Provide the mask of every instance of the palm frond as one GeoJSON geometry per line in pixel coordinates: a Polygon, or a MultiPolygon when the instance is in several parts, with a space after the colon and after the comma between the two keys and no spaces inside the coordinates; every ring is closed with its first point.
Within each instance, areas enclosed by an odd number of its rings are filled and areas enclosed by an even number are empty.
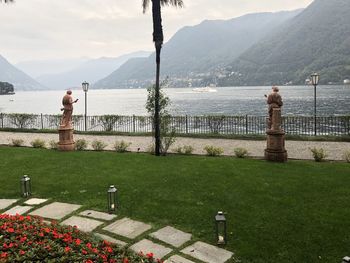
{"type": "Polygon", "coordinates": [[[183,4],[183,0],[160,0],[162,6],[169,5],[177,7],[181,7],[179,8],[183,7],[184,3],[183,4]]]}
{"type": "MultiPolygon", "coordinates": [[[[184,6],[183,0],[160,0],[162,6],[171,5],[171,6],[180,7],[180,8],[184,6]]],[[[143,12],[144,14],[148,8],[149,4],[150,4],[151,0],[142,0],[142,4],[143,12]]]]}

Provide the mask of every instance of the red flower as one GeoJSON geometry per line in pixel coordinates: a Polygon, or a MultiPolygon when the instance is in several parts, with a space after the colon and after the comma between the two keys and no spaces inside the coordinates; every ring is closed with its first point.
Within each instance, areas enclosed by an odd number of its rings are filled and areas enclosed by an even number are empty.
{"type": "Polygon", "coordinates": [[[76,245],[80,245],[81,244],[81,240],[80,239],[76,239],[75,241],[76,245]]]}
{"type": "Polygon", "coordinates": [[[129,262],[128,258],[124,258],[123,261],[123,263],[129,263],[129,262]]]}
{"type": "Polygon", "coordinates": [[[24,255],[26,252],[22,250],[20,250],[20,255],[24,255]]]}
{"type": "Polygon", "coordinates": [[[68,253],[71,249],[71,248],[67,246],[66,248],[65,246],[65,252],[68,253]]]}
{"type": "Polygon", "coordinates": [[[146,254],[147,258],[149,258],[149,259],[153,258],[154,254],[153,253],[150,253],[146,254]]]}
{"type": "Polygon", "coordinates": [[[86,263],[93,263],[93,261],[89,259],[84,262],[86,263]]]}
{"type": "Polygon", "coordinates": [[[8,228],[7,231],[9,233],[14,233],[14,229],[12,228],[8,228]]]}
{"type": "Polygon", "coordinates": [[[9,253],[3,252],[2,252],[0,256],[2,258],[6,258],[8,254],[9,253]]]}

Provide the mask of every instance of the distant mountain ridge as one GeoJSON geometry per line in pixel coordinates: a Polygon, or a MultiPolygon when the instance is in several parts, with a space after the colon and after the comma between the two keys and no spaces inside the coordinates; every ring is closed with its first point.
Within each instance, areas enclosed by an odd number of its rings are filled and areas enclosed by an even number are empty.
{"type": "MultiPolygon", "coordinates": [[[[164,46],[161,57],[161,72],[162,76],[168,75],[173,79],[191,76],[192,79],[201,78],[197,75],[213,71],[217,71],[226,66],[270,32],[286,21],[299,14],[301,10],[294,11],[286,11],[275,13],[265,13],[251,14],[228,20],[204,21],[198,25],[180,29],[164,46]]],[[[154,52],[150,57],[131,59],[110,75],[94,84],[94,88],[119,88],[144,86],[153,83],[155,67],[155,56],[154,52]]]]}
{"type": "Polygon", "coordinates": [[[220,85],[246,85],[303,84],[313,71],[317,71],[321,76],[321,83],[325,84],[332,83],[341,83],[345,79],[350,78],[350,0],[315,0],[312,4],[296,17],[287,22],[275,32],[269,35],[249,49],[236,60],[226,69],[231,72],[239,72],[239,73],[226,78],[221,81],[220,85]]]}
{"type": "Polygon", "coordinates": [[[144,57],[149,56],[152,52],[143,51],[139,51],[117,57],[103,57],[96,59],[91,59],[86,61],[80,65],[75,68],[68,71],[56,74],[47,74],[40,76],[36,78],[37,81],[43,84],[51,89],[65,89],[69,88],[80,87],[82,82],[86,81],[90,83],[93,83],[100,79],[105,77],[118,68],[129,59],[135,57],[144,57]]]}
{"type": "Polygon", "coordinates": [[[15,90],[42,90],[46,88],[41,84],[36,81],[22,71],[18,69],[14,66],[2,56],[0,54],[0,82],[7,82],[12,84],[13,85],[15,90]]]}

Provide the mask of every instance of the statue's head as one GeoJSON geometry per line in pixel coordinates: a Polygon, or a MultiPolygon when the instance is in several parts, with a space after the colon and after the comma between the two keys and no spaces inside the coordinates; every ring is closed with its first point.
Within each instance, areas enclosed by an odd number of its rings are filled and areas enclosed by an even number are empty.
{"type": "Polygon", "coordinates": [[[272,89],[274,92],[279,92],[279,88],[277,86],[273,86],[272,89]]]}
{"type": "Polygon", "coordinates": [[[73,94],[72,93],[72,91],[71,90],[67,90],[66,94],[67,93],[69,95],[73,94]]]}

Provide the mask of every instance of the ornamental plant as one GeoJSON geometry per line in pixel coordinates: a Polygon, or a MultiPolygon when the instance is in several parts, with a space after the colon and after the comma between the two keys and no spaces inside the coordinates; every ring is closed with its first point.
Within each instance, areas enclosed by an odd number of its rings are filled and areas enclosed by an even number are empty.
{"type": "Polygon", "coordinates": [[[121,153],[127,152],[129,147],[132,143],[130,142],[126,142],[123,140],[119,141],[116,141],[114,145],[114,148],[116,152],[121,153]]]}
{"type": "Polygon", "coordinates": [[[224,149],[220,147],[210,146],[205,146],[204,149],[206,151],[206,155],[209,156],[216,157],[222,155],[224,153],[224,149]]]}
{"type": "Polygon", "coordinates": [[[50,225],[44,223],[42,219],[38,217],[24,216],[18,215],[14,216],[6,215],[0,215],[0,263],[15,262],[57,262],[112,263],[158,263],[162,261],[154,259],[152,252],[144,255],[142,253],[138,254],[116,246],[106,241],[97,239],[87,234],[80,231],[75,227],[58,225],[55,221],[50,225]]]}
{"type": "Polygon", "coordinates": [[[103,151],[105,147],[106,149],[107,145],[107,144],[103,142],[98,140],[94,140],[91,144],[91,145],[93,149],[93,150],[98,151],[103,151]]]}
{"type": "Polygon", "coordinates": [[[234,149],[234,153],[237,158],[245,158],[248,154],[248,150],[244,148],[239,147],[234,149]]]}
{"type": "Polygon", "coordinates": [[[11,144],[13,145],[11,146],[18,147],[19,147],[23,145],[24,144],[24,140],[20,139],[12,139],[11,144]]]}
{"type": "Polygon", "coordinates": [[[30,142],[30,144],[31,144],[33,148],[45,148],[46,144],[47,143],[43,140],[39,139],[35,139],[35,140],[30,142]]]}
{"type": "Polygon", "coordinates": [[[313,147],[315,148],[310,148],[311,154],[312,152],[313,157],[316,162],[320,162],[324,161],[327,156],[327,154],[323,148],[319,148],[313,147]]]}

